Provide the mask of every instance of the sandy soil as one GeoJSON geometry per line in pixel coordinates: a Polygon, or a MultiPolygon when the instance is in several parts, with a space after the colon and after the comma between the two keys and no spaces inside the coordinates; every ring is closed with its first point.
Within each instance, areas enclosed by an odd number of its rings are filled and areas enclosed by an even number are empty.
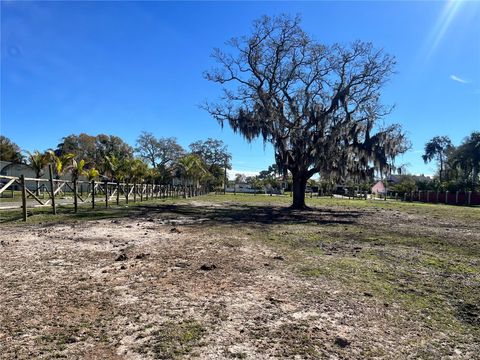
{"type": "MultiPolygon", "coordinates": [[[[475,359],[480,348],[474,334],[456,337],[447,331],[430,328],[420,319],[404,317],[400,306],[366,294],[359,294],[338,280],[300,276],[290,254],[257,239],[257,235],[275,225],[260,221],[254,225],[240,221],[221,225],[222,214],[214,219],[207,213],[188,214],[172,211],[147,213],[126,218],[48,225],[2,226],[0,253],[0,359],[62,358],[81,359],[157,359],[178,358],[213,359],[236,358],[258,359],[283,358],[301,359],[306,358],[349,359],[374,358],[434,358],[440,348],[450,358],[475,359]]],[[[423,215],[384,210],[382,220],[393,226],[418,233],[435,234],[447,226],[457,228],[456,236],[479,242],[478,227],[470,224],[423,221],[429,225],[411,229],[412,221],[422,222],[423,215]]],[[[344,208],[321,212],[322,221],[355,222],[368,225],[378,210],[344,212],[344,208]]],[[[215,212],[218,206],[197,201],[192,206],[215,212]]],[[[469,279],[478,284],[477,277],[469,279]]]]}

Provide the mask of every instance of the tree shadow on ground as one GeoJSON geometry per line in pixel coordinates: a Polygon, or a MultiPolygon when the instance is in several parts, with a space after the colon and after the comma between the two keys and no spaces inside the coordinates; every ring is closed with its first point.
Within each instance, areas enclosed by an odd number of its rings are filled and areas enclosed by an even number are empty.
{"type": "Polygon", "coordinates": [[[345,211],[337,209],[323,208],[310,208],[306,210],[293,210],[287,207],[266,205],[226,204],[222,206],[194,206],[190,204],[176,204],[178,205],[164,204],[166,205],[148,206],[139,206],[135,214],[131,214],[130,217],[137,218],[167,219],[172,220],[176,218],[187,218],[181,225],[186,225],[198,223],[194,220],[201,220],[204,222],[218,224],[245,224],[252,225],[256,224],[260,225],[275,224],[300,224],[310,223],[322,225],[329,224],[353,224],[357,222],[362,213],[354,210],[350,211],[345,211]]]}
{"type": "MultiPolygon", "coordinates": [[[[238,204],[231,203],[204,205],[196,205],[187,203],[179,204],[137,204],[126,206],[93,209],[81,208],[77,214],[70,208],[58,208],[59,217],[51,216],[48,210],[43,209],[39,212],[35,212],[29,209],[28,217],[33,219],[33,223],[40,221],[45,225],[58,222],[71,221],[89,221],[128,218],[139,220],[149,219],[186,225],[192,225],[202,223],[218,225],[225,224],[243,224],[251,226],[273,224],[304,224],[309,223],[322,225],[331,224],[353,224],[358,222],[358,218],[366,214],[355,210],[342,210],[338,208],[315,207],[304,210],[293,210],[286,206],[278,205],[238,204]]],[[[20,222],[21,218],[21,212],[13,212],[0,217],[0,224],[20,222]]]]}

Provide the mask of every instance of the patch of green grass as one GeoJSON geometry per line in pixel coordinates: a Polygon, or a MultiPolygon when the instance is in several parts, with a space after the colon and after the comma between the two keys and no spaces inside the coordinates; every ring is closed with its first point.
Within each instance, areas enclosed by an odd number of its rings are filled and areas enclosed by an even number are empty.
{"type": "MultiPolygon", "coordinates": [[[[306,197],[306,204],[313,207],[334,206],[359,209],[366,208],[377,209],[394,210],[403,212],[434,216],[442,218],[450,218],[469,220],[480,220],[480,206],[471,207],[440,204],[413,202],[407,202],[391,200],[385,201],[374,200],[354,199],[333,198],[329,197],[312,198],[306,197]]],[[[197,198],[202,200],[217,203],[232,203],[251,204],[290,206],[292,202],[292,197],[285,195],[270,196],[261,194],[257,195],[247,194],[239,194],[235,195],[231,194],[221,195],[210,194],[197,198]]]]}
{"type": "Polygon", "coordinates": [[[321,341],[316,337],[316,333],[309,322],[305,320],[299,320],[292,322],[279,324],[279,326],[274,328],[261,326],[254,329],[250,335],[252,337],[256,339],[267,339],[271,342],[272,341],[278,342],[282,349],[281,357],[290,359],[297,358],[317,359],[322,357],[317,348],[324,346],[323,341],[321,341]]]}
{"type": "Polygon", "coordinates": [[[198,344],[206,330],[201,324],[194,320],[186,320],[178,323],[170,322],[162,324],[160,328],[151,332],[150,335],[149,346],[152,350],[156,359],[177,359],[190,353],[194,347],[198,344]]]}
{"type": "Polygon", "coordinates": [[[420,319],[439,329],[464,334],[474,331],[480,333],[479,328],[472,327],[478,308],[472,305],[480,302],[480,293],[476,290],[480,279],[480,247],[474,242],[460,238],[455,239],[434,234],[419,235],[409,229],[389,228],[368,228],[361,225],[345,225],[318,226],[310,224],[287,225],[265,228],[254,234],[257,239],[275,247],[281,254],[286,254],[291,269],[301,276],[313,278],[333,280],[362,297],[366,294],[388,304],[396,304],[413,318],[420,319]]]}
{"type": "Polygon", "coordinates": [[[452,274],[468,275],[469,274],[480,274],[480,266],[476,266],[470,265],[464,261],[466,259],[455,259],[451,257],[445,258],[437,255],[427,254],[423,255],[421,261],[423,266],[440,271],[452,274]]]}

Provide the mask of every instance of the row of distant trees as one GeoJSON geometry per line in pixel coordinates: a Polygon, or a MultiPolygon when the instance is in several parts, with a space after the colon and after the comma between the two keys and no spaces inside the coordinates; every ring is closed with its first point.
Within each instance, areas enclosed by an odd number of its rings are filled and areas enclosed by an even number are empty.
{"type": "Polygon", "coordinates": [[[18,145],[4,136],[0,136],[0,160],[27,164],[35,171],[37,178],[41,177],[47,166],[52,163],[55,177],[59,178],[70,173],[72,180],[78,180],[80,176],[85,176],[89,181],[100,178],[120,182],[140,183],[146,181],[165,184],[171,182],[172,178],[177,177],[185,182],[196,183],[201,183],[211,188],[222,185],[226,168],[231,169],[231,155],[223,141],[210,138],[193,142],[189,146],[189,151],[185,150],[173,137],[159,138],[148,132],[142,132],[137,140],[134,148],[117,136],[103,134],[94,136],[83,133],[78,135],[67,135],[56,148],[43,151],[23,152],[18,145]]]}
{"type": "Polygon", "coordinates": [[[453,146],[451,139],[447,136],[436,136],[426,143],[423,159],[426,163],[433,161],[437,162],[438,167],[435,179],[431,184],[427,184],[426,190],[447,190],[451,191],[464,190],[480,190],[480,131],[474,131],[467,137],[463,141],[459,146],[453,146]]]}

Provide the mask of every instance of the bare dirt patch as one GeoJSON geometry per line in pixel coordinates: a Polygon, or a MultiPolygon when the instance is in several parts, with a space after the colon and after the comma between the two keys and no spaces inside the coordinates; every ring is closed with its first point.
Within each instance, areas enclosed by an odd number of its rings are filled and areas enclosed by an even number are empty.
{"type": "Polygon", "coordinates": [[[0,256],[0,359],[58,358],[109,359],[161,359],[184,358],[216,359],[321,358],[344,359],[380,358],[444,358],[473,359],[479,354],[479,260],[480,226],[469,221],[436,218],[415,209],[385,209],[342,206],[320,206],[307,212],[292,212],[280,205],[271,206],[198,201],[148,208],[129,217],[48,225],[2,226],[0,256]]]}

